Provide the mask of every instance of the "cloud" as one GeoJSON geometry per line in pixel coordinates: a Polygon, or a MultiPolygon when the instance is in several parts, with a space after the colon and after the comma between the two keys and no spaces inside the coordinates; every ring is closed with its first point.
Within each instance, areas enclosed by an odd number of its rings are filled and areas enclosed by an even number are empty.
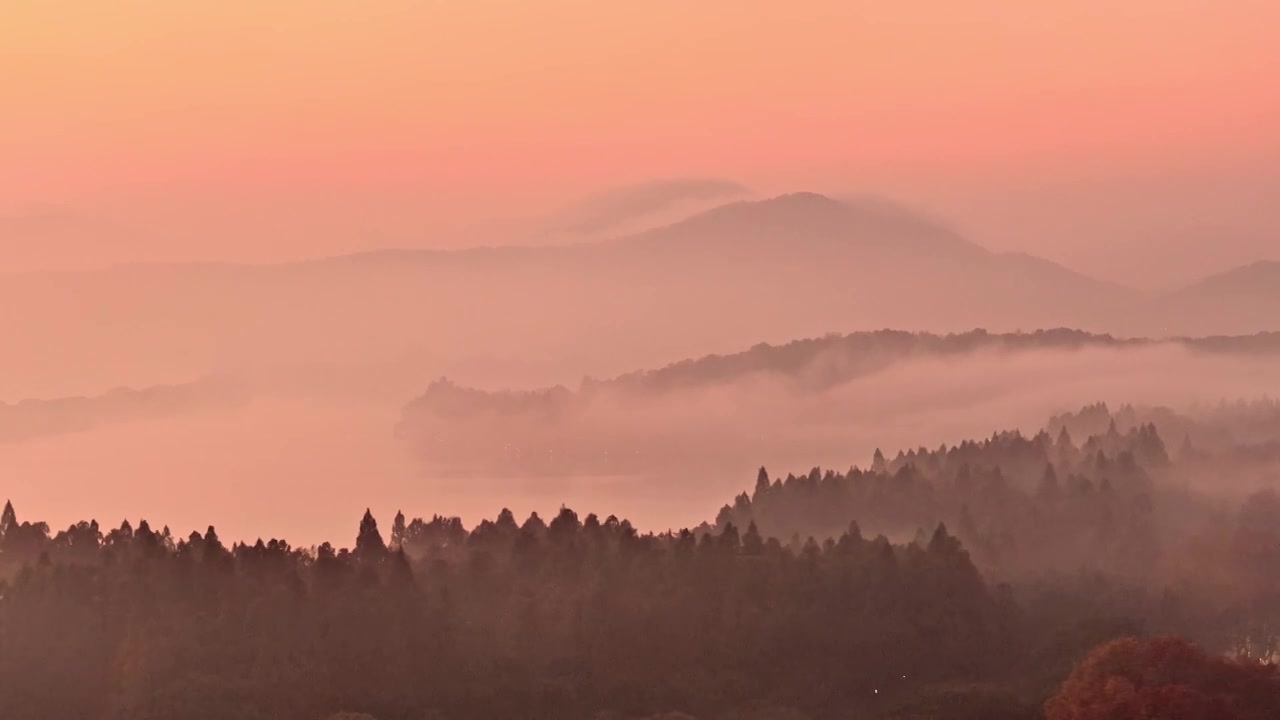
{"type": "Polygon", "coordinates": [[[553,223],[559,231],[586,234],[614,229],[686,204],[728,200],[750,196],[752,192],[745,186],[730,180],[710,178],[686,178],[680,179],[655,181],[612,189],[590,197],[574,207],[562,213],[553,223]]]}

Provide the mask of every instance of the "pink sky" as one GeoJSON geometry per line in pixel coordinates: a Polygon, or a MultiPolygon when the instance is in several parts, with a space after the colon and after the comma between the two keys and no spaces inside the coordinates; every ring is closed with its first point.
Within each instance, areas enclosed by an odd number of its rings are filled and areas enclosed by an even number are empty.
{"type": "Polygon", "coordinates": [[[50,2],[11,0],[0,13],[0,220],[57,219],[14,240],[0,221],[0,268],[71,267],[127,260],[281,260],[392,245],[456,246],[517,239],[527,221],[601,188],[657,178],[700,176],[733,178],[763,192],[803,189],[876,192],[934,208],[988,246],[1037,252],[1104,274],[1114,255],[1170,247],[1203,260],[1206,245],[1230,235],[1240,259],[1276,245],[1280,191],[1280,55],[1273,47],[1280,6],[1263,0],[1010,3],[948,0],[604,3],[581,0],[347,3],[302,1],[50,2]],[[50,232],[63,243],[38,242],[50,232]]]}
{"type": "MultiPolygon", "coordinates": [[[[1280,4],[1272,0],[769,0],[0,0],[0,284],[5,337],[0,402],[101,393],[121,383],[140,387],[224,372],[264,377],[264,395],[239,410],[126,423],[0,447],[0,470],[21,513],[61,525],[87,515],[111,523],[141,514],[183,533],[215,522],[232,539],[282,531],[292,539],[349,538],[360,509],[462,512],[472,521],[503,506],[547,512],[568,501],[586,511],[619,512],[652,529],[700,520],[755,473],[679,488],[678,515],[650,483],[482,483],[425,478],[403,458],[392,430],[402,404],[445,371],[493,388],[597,377],[710,352],[858,327],[884,308],[839,318],[787,300],[748,321],[725,322],[725,333],[662,313],[648,338],[645,296],[558,317],[578,298],[461,273],[381,286],[383,275],[354,271],[335,292],[323,273],[250,289],[225,285],[220,273],[116,273],[97,278],[5,277],[8,272],[92,267],[132,261],[282,261],[392,246],[439,247],[565,240],[563,211],[594,195],[639,183],[702,179],[647,188],[748,186],[758,196],[798,190],[885,195],[949,220],[971,239],[992,249],[1030,251],[1107,279],[1148,288],[1169,287],[1258,258],[1280,259],[1280,4]],[[278,507],[301,493],[316,500],[303,516],[282,519],[278,507]],[[616,325],[629,336],[614,342],[596,335],[616,325]],[[482,300],[473,315],[458,307],[473,294],[482,300]]],[[[865,435],[841,462],[865,458],[873,445],[951,441],[973,433],[940,430],[932,407],[904,420],[902,438],[865,435]]],[[[1161,376],[1142,358],[1140,378],[1183,389],[1271,387],[1230,367],[1161,376]]],[[[956,412],[986,431],[1019,423],[1009,408],[1028,399],[1021,391],[1008,402],[956,412]]],[[[1142,400],[1127,374],[1118,390],[1035,382],[1074,399],[1142,400]]],[[[932,386],[904,381],[874,388],[891,398],[905,386],[932,398],[932,386]]],[[[699,282],[711,312],[731,294],[699,282]]],[[[1037,421],[1052,408],[1026,407],[1037,421]]]]}

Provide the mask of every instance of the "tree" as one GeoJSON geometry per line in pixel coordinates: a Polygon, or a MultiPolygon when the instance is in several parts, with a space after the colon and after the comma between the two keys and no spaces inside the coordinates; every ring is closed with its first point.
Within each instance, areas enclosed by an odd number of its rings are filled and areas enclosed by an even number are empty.
{"type": "Polygon", "coordinates": [[[1127,720],[1131,718],[1157,718],[1161,720],[1263,720],[1280,717],[1280,676],[1274,666],[1235,662],[1221,657],[1212,657],[1196,646],[1179,638],[1136,639],[1126,638],[1100,645],[1076,668],[1046,705],[1046,720],[1127,720]]]}
{"type": "Polygon", "coordinates": [[[752,497],[753,500],[758,500],[769,492],[771,484],[769,476],[765,467],[761,466],[757,475],[757,480],[752,497]]]}
{"type": "Polygon", "coordinates": [[[742,538],[742,551],[745,555],[754,556],[762,555],[764,552],[764,542],[759,532],[755,522],[751,522],[742,538]]]}
{"type": "Polygon", "coordinates": [[[134,529],[129,521],[126,519],[121,523],[120,527],[109,532],[106,537],[106,544],[117,547],[128,546],[132,541],[134,537],[134,529]]]}
{"type": "Polygon", "coordinates": [[[500,532],[507,535],[513,535],[520,529],[511,510],[507,508],[503,508],[500,512],[494,524],[496,529],[500,532]]]}
{"type": "Polygon", "coordinates": [[[880,449],[881,448],[876,448],[873,455],[872,467],[870,468],[877,473],[882,473],[886,471],[887,465],[885,457],[880,449]]]}
{"type": "Polygon", "coordinates": [[[1051,502],[1055,502],[1060,498],[1061,492],[1061,486],[1054,467],[1052,463],[1047,463],[1037,489],[1037,497],[1042,500],[1051,502]]]}
{"type": "Polygon", "coordinates": [[[356,541],[356,555],[364,558],[375,559],[385,555],[387,551],[387,547],[378,529],[376,520],[368,507],[361,521],[356,541]]]}
{"type": "Polygon", "coordinates": [[[736,554],[741,548],[741,542],[740,535],[735,525],[729,523],[724,526],[718,539],[720,547],[729,554],[736,554]]]}
{"type": "Polygon", "coordinates": [[[962,552],[961,544],[956,538],[950,535],[944,523],[939,523],[928,542],[926,549],[931,553],[944,555],[962,552]]]}
{"type": "Polygon", "coordinates": [[[565,543],[570,541],[574,538],[581,526],[578,515],[569,508],[562,506],[557,516],[553,519],[548,528],[548,534],[552,541],[565,543]]]}
{"type": "Polygon", "coordinates": [[[391,549],[398,550],[402,548],[404,543],[406,531],[406,522],[405,517],[402,511],[398,511],[394,519],[390,539],[390,545],[391,549]]]}
{"type": "Polygon", "coordinates": [[[1055,445],[1055,449],[1061,452],[1067,451],[1075,449],[1074,443],[1066,425],[1063,424],[1056,440],[1055,445]]]}
{"type": "MultiPolygon", "coordinates": [[[[533,511],[521,527],[522,531],[533,536],[539,537],[545,533],[547,529],[547,525],[540,517],[536,511],[533,511]]],[[[616,517],[613,522],[617,522],[616,517]]]]}
{"type": "Polygon", "coordinates": [[[16,514],[11,501],[7,500],[0,516],[0,539],[2,539],[9,529],[17,524],[16,514]]]}
{"type": "Polygon", "coordinates": [[[226,549],[220,540],[214,527],[211,525],[207,527],[205,535],[202,540],[206,558],[216,557],[225,553],[226,549]]]}

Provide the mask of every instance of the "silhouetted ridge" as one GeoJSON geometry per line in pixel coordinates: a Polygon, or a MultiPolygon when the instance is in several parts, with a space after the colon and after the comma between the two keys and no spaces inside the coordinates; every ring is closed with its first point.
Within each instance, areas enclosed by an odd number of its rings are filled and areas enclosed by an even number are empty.
{"type": "Polygon", "coordinates": [[[795,192],[760,200],[741,200],[716,207],[674,224],[673,227],[689,224],[718,224],[751,223],[775,225],[787,222],[803,223],[814,222],[833,224],[848,219],[852,214],[851,209],[845,204],[820,194],[809,192],[795,192]]]}
{"type": "Polygon", "coordinates": [[[1264,330],[1280,330],[1280,261],[1260,261],[1209,277],[1197,283],[1160,297],[1158,301],[1158,310],[1167,322],[1176,322],[1182,333],[1237,333],[1264,330]]]}
{"type": "MultiPolygon", "coordinates": [[[[1253,353],[1280,353],[1280,333],[1261,333],[1250,336],[1227,336],[1171,339],[1121,338],[1066,328],[1060,328],[1023,333],[991,333],[981,330],[943,335],[892,330],[883,330],[796,340],[778,346],[763,342],[739,353],[707,356],[675,362],[661,368],[635,371],[607,380],[584,380],[579,395],[610,389],[633,391],[665,391],[729,382],[754,374],[766,374],[801,381],[807,389],[833,385],[886,369],[896,363],[914,358],[957,356],[988,350],[1011,353],[1051,350],[1072,351],[1090,348],[1109,349],[1151,347],[1166,344],[1212,354],[1253,353]]],[[[562,407],[574,392],[560,386],[532,391],[490,391],[460,387],[448,382],[433,385],[444,399],[448,390],[448,413],[461,412],[467,401],[485,402],[485,396],[494,396],[493,410],[528,408],[547,402],[562,407]]]]}
{"type": "Polygon", "coordinates": [[[791,426],[792,436],[776,431],[761,433],[751,422],[721,423],[714,414],[676,428],[673,424],[703,408],[755,396],[768,398],[773,409],[808,407],[806,415],[843,417],[839,402],[856,402],[855,398],[838,399],[845,385],[922,362],[961,361],[988,352],[982,362],[1011,362],[1030,353],[1170,349],[1220,355],[1280,353],[1280,334],[1229,338],[1159,340],[1123,338],[1062,328],[1025,333],[990,333],[982,330],[946,335],[886,330],[799,340],[778,346],[762,343],[740,353],[707,356],[600,380],[585,379],[576,391],[560,386],[534,390],[480,390],[438,380],[404,407],[396,430],[433,473],[490,476],[534,475],[538,476],[605,475],[665,471],[679,472],[731,461],[744,451],[791,455],[789,447],[812,442],[824,431],[820,423],[810,427],[791,426]],[[629,420],[650,417],[657,424],[629,420]]]}
{"type": "Polygon", "coordinates": [[[1183,290],[1179,294],[1212,292],[1231,294],[1270,291],[1280,295],[1280,261],[1261,260],[1253,263],[1210,276],[1183,290]]]}
{"type": "Polygon", "coordinates": [[[112,389],[100,395],[43,399],[29,398],[13,404],[0,402],[0,444],[22,441],[38,437],[85,431],[103,425],[140,420],[172,417],[192,412],[234,407],[248,399],[247,388],[229,378],[218,376],[181,384],[151,386],[137,389],[121,387],[112,389]]]}

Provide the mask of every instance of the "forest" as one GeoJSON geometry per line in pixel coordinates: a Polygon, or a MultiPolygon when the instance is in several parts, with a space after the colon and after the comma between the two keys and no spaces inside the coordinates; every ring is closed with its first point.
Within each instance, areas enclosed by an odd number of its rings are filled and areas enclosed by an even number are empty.
{"type": "Polygon", "coordinates": [[[1202,449],[1189,431],[1171,451],[1145,408],[1093,406],[1055,417],[1034,437],[1011,431],[949,447],[876,454],[868,468],[771,479],[766,469],[710,523],[680,531],[646,532],[621,519],[562,508],[547,521],[534,512],[521,521],[506,509],[468,529],[459,517],[393,518],[386,534],[366,510],[350,546],[294,547],[284,539],[225,543],[214,528],[182,535],[142,520],[109,528],[87,520],[56,532],[5,505],[0,527],[0,717],[17,720],[50,718],[380,720],[527,718],[606,720],[700,718],[1068,719],[1158,716],[1176,707],[1183,717],[1262,719],[1280,714],[1280,499],[1268,489],[1248,490],[1248,479],[1269,476],[1280,461],[1276,442],[1241,436],[1237,427],[1280,416],[1280,403],[1261,401],[1220,407],[1199,425],[1216,429],[1202,449]]]}
{"type": "MultiPolygon", "coordinates": [[[[949,334],[887,330],[828,335],[778,344],[760,343],[739,352],[691,358],[606,379],[584,378],[575,389],[560,385],[520,389],[481,389],[440,377],[403,407],[396,433],[432,473],[445,476],[599,475],[736,471],[743,457],[799,462],[846,457],[849,435],[868,435],[858,423],[871,396],[884,396],[882,416],[913,411],[912,398],[930,415],[939,416],[968,383],[991,386],[990,397],[1053,393],[1042,402],[1046,408],[1076,402],[1080,391],[1112,392],[1110,382],[1137,393],[1135,377],[1153,386],[1147,398],[1177,404],[1192,382],[1227,397],[1271,381],[1276,365],[1268,361],[1280,354],[1280,333],[1159,339],[1119,337],[1066,328],[997,334],[981,329],[949,334]],[[1033,392],[1020,393],[1013,376],[1024,376],[1033,392]],[[1229,386],[1234,377],[1257,378],[1253,385],[1229,386]],[[919,393],[905,396],[889,388],[920,387],[919,393]],[[1170,376],[1165,378],[1150,372],[1154,366],[1170,376]]],[[[978,399],[960,396],[958,402],[971,405],[978,399]]],[[[905,434],[902,443],[921,440],[905,434]]]]}

